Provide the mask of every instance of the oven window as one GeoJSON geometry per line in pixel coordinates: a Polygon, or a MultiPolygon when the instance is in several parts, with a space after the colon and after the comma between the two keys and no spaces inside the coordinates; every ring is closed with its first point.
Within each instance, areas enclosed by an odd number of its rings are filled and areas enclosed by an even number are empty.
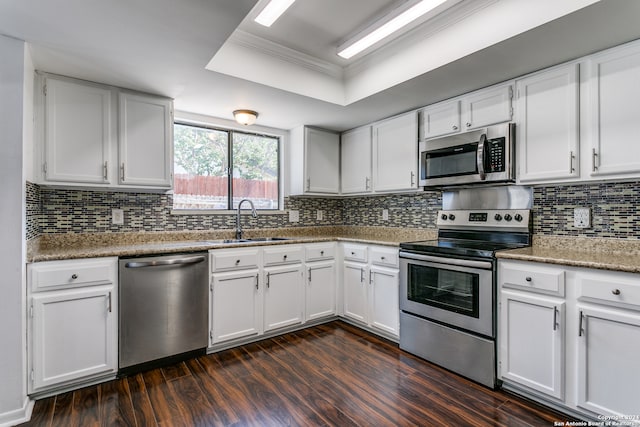
{"type": "Polygon", "coordinates": [[[472,317],[479,318],[479,275],[471,273],[424,266],[409,263],[408,268],[409,279],[408,284],[408,300],[472,317]]]}
{"type": "Polygon", "coordinates": [[[426,178],[453,176],[473,174],[477,173],[477,143],[472,143],[459,146],[443,149],[431,151],[425,151],[422,155],[426,157],[422,160],[426,166],[426,178]]]}

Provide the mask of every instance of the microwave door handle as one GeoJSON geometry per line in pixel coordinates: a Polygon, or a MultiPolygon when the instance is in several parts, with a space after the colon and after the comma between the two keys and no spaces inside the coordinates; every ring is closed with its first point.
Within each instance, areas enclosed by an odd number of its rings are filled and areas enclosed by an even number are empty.
{"type": "Polygon", "coordinates": [[[481,180],[485,180],[486,176],[484,168],[484,162],[486,143],[487,138],[485,134],[481,134],[480,140],[478,144],[477,157],[477,165],[479,176],[481,180]]]}

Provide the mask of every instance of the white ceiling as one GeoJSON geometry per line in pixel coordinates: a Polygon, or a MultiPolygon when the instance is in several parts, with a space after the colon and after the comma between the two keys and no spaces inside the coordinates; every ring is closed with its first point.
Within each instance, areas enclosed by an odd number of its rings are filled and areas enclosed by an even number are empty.
{"type": "Polygon", "coordinates": [[[41,70],[173,97],[176,109],[230,120],[233,109],[250,108],[260,112],[257,124],[284,129],[303,124],[343,130],[406,111],[618,44],[640,38],[640,0],[465,0],[466,7],[479,6],[478,12],[438,31],[419,28],[373,53],[352,61],[341,60],[335,54],[335,46],[364,24],[399,2],[386,0],[299,0],[269,29],[253,24],[250,17],[260,9],[255,0],[56,0],[0,0],[0,33],[28,41],[35,66],[41,70]],[[204,69],[212,58],[240,43],[251,47],[253,55],[222,73],[204,69]],[[330,88],[335,94],[333,101],[323,100],[330,88]],[[244,68],[244,78],[235,77],[237,68],[244,68]],[[304,59],[296,68],[291,58],[304,59]],[[255,46],[271,46],[267,50],[256,51],[255,46]],[[293,54],[278,57],[283,51],[293,54]]]}

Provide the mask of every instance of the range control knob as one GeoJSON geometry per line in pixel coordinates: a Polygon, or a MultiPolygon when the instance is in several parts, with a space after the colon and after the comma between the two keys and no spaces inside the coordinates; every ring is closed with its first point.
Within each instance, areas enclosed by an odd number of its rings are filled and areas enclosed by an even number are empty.
{"type": "Polygon", "coordinates": [[[505,214],[504,217],[505,221],[509,221],[508,222],[512,220],[512,216],[509,214],[505,214]]]}
{"type": "Polygon", "coordinates": [[[515,220],[519,222],[521,222],[523,219],[522,215],[518,214],[517,213],[514,217],[515,220]]]}
{"type": "Polygon", "coordinates": [[[455,220],[455,215],[453,214],[449,214],[448,218],[452,221],[455,220]]]}
{"type": "Polygon", "coordinates": [[[441,217],[442,220],[447,220],[447,218],[448,218],[446,214],[442,214],[441,217]]]}
{"type": "Polygon", "coordinates": [[[500,221],[502,220],[502,216],[499,214],[495,214],[494,218],[496,221],[500,221]]]}

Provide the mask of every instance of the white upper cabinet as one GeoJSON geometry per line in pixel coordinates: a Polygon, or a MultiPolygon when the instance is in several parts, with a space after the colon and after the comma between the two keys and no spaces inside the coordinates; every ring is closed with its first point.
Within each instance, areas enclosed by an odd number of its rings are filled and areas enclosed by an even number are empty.
{"type": "Polygon", "coordinates": [[[466,130],[469,130],[504,122],[511,121],[513,113],[511,104],[512,94],[512,85],[507,85],[478,91],[462,98],[462,111],[463,125],[466,130]]]}
{"type": "Polygon", "coordinates": [[[456,100],[451,102],[446,102],[434,105],[426,108],[421,111],[422,117],[422,130],[421,139],[427,139],[460,132],[460,101],[456,100]]]}
{"type": "Polygon", "coordinates": [[[38,140],[37,151],[42,154],[36,158],[41,162],[39,183],[72,186],[118,188],[170,189],[172,185],[172,145],[173,141],[172,122],[172,100],[148,95],[122,92],[117,88],[56,76],[38,74],[42,87],[42,92],[38,94],[36,109],[38,113],[38,140]]]}
{"type": "Polygon", "coordinates": [[[172,103],[169,99],[137,94],[121,92],[119,96],[119,164],[120,170],[119,183],[125,185],[167,187],[171,187],[172,179],[172,141],[173,137],[172,122],[172,103]]]}
{"type": "Polygon", "coordinates": [[[308,194],[338,194],[340,185],[339,173],[340,145],[340,139],[339,134],[329,131],[303,126],[291,130],[290,162],[291,172],[291,195],[308,194]]]}
{"type": "Polygon", "coordinates": [[[373,183],[375,192],[386,192],[391,191],[414,190],[418,188],[418,178],[417,174],[418,162],[418,143],[417,112],[414,111],[374,124],[373,131],[373,183]]]}
{"type": "Polygon", "coordinates": [[[591,68],[589,86],[591,95],[590,110],[590,119],[592,126],[590,132],[591,146],[589,152],[591,159],[590,175],[595,178],[610,175],[640,174],[640,129],[637,121],[640,116],[640,67],[640,44],[632,43],[592,56],[589,62],[591,68]]]}
{"type": "Polygon", "coordinates": [[[93,184],[107,184],[112,181],[108,173],[111,146],[114,136],[112,132],[112,94],[110,90],[99,86],[62,79],[46,78],[43,88],[44,104],[44,136],[46,143],[44,150],[44,162],[42,166],[43,178],[48,181],[71,182],[93,184]]]}
{"type": "Polygon", "coordinates": [[[539,73],[518,81],[516,85],[517,101],[517,134],[519,174],[519,182],[526,182],[575,178],[579,176],[579,64],[571,64],[539,73]]]}
{"type": "Polygon", "coordinates": [[[371,127],[366,126],[346,132],[341,135],[341,191],[344,194],[361,193],[371,192],[372,188],[372,150],[371,127]]]}

